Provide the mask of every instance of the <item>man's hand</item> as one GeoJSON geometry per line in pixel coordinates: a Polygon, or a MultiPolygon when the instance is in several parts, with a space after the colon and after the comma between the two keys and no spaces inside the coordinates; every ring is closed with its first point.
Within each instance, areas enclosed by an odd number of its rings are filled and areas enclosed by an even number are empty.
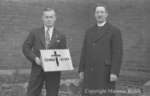
{"type": "Polygon", "coordinates": [[[79,79],[78,84],[79,86],[82,82],[84,78],[84,72],[80,72],[79,75],[79,79]]]}
{"type": "Polygon", "coordinates": [[[38,57],[35,58],[35,63],[40,66],[42,65],[42,62],[40,58],[38,57]]]}
{"type": "Polygon", "coordinates": [[[81,82],[84,78],[84,72],[80,72],[79,74],[80,80],[81,82]]]}
{"type": "Polygon", "coordinates": [[[118,79],[117,75],[115,74],[110,74],[110,81],[113,82],[117,81],[118,79]]]}

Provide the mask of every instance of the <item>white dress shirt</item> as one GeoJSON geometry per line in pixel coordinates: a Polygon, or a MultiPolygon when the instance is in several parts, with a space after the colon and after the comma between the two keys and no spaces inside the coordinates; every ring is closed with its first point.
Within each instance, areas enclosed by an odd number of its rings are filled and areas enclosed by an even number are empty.
{"type": "MultiPolygon", "coordinates": [[[[48,32],[50,37],[50,41],[51,40],[53,33],[54,27],[50,27],[49,31],[48,32]]],[[[48,27],[44,26],[45,31],[45,35],[46,37],[46,33],[48,29],[48,27]]]]}

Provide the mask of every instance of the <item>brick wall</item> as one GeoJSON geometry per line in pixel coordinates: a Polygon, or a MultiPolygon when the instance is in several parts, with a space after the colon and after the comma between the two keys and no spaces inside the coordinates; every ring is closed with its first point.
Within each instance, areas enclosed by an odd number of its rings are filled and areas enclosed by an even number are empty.
{"type": "MultiPolygon", "coordinates": [[[[124,45],[124,54],[120,80],[118,85],[129,86],[134,86],[139,87],[143,85],[146,81],[150,79],[149,73],[150,69],[150,64],[149,66],[150,61],[149,59],[150,53],[149,48],[150,50],[149,35],[150,35],[149,30],[149,21],[150,23],[149,15],[150,15],[149,11],[150,9],[148,0],[92,0],[86,1],[88,0],[74,1],[70,0],[66,2],[66,0],[53,0],[49,1],[45,0],[43,2],[36,0],[32,0],[33,2],[26,0],[1,0],[0,3],[0,62],[0,69],[7,69],[18,70],[24,68],[30,68],[30,63],[26,60],[21,51],[22,44],[25,39],[27,35],[29,30],[38,26],[41,26],[41,22],[40,18],[41,14],[43,8],[48,7],[53,7],[57,10],[58,16],[57,27],[65,33],[67,37],[68,45],[71,50],[71,53],[73,60],[74,65],[77,70],[78,66],[81,48],[85,29],[86,29],[94,23],[93,12],[95,3],[104,3],[108,6],[110,15],[109,18],[112,23],[117,26],[122,30],[122,33],[124,45]]],[[[63,79],[73,80],[69,78],[77,79],[78,75],[76,71],[71,72],[64,72],[63,79]]],[[[14,81],[15,75],[11,78],[4,75],[4,79],[0,79],[1,84],[8,80],[10,84],[14,81]]],[[[19,82],[23,83],[27,82],[29,73],[25,78],[21,75],[17,78],[15,82],[19,82]]]]}

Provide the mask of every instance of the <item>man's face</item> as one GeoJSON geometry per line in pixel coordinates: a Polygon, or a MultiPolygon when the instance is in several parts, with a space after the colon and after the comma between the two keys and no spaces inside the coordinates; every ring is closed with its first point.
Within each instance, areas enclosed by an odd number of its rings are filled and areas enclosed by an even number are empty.
{"type": "Polygon", "coordinates": [[[52,11],[47,11],[43,12],[42,20],[43,20],[44,25],[50,27],[54,26],[56,19],[56,15],[54,10],[50,10],[52,11]]]}
{"type": "Polygon", "coordinates": [[[95,13],[95,17],[97,22],[101,23],[105,21],[108,15],[107,11],[106,11],[105,7],[101,6],[97,6],[99,7],[96,7],[95,13]]]}

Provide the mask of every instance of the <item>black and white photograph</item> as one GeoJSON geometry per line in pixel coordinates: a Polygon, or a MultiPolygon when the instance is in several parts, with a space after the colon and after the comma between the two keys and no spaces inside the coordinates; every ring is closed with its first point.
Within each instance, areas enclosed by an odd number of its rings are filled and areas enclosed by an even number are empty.
{"type": "Polygon", "coordinates": [[[0,96],[150,96],[150,30],[150,13],[149,0],[0,0],[0,96]]]}

